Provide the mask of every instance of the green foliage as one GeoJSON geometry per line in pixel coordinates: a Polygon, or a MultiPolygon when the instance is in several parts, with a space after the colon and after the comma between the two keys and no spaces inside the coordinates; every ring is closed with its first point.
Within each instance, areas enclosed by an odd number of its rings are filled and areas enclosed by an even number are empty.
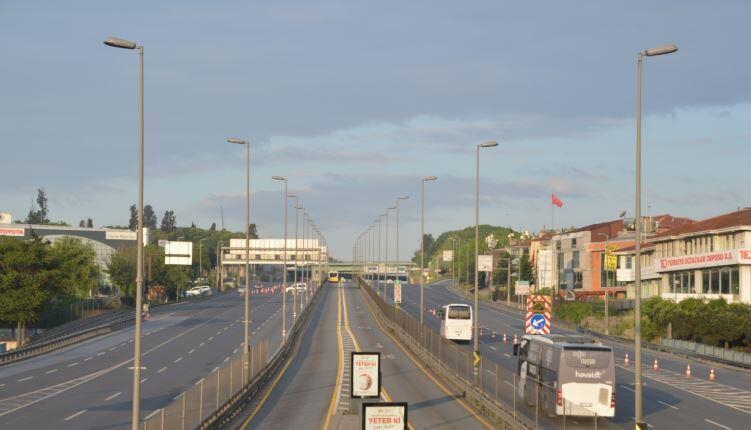
{"type": "Polygon", "coordinates": [[[33,224],[49,224],[48,213],[48,204],[47,206],[48,199],[45,190],[40,188],[38,189],[38,193],[36,201],[38,209],[36,211],[33,206],[30,210],[25,221],[26,223],[33,224]]]}
{"type": "Polygon", "coordinates": [[[58,295],[74,297],[84,297],[99,286],[99,269],[95,263],[96,254],[93,248],[89,245],[76,238],[64,237],[58,239],[50,246],[48,251],[55,264],[54,288],[58,290],[58,295]]]}
{"type": "Polygon", "coordinates": [[[32,322],[37,318],[39,309],[48,297],[50,292],[46,289],[52,276],[52,263],[46,251],[48,245],[37,237],[27,241],[15,238],[0,237],[0,320],[7,322],[22,324],[32,322]]]}
{"type": "Polygon", "coordinates": [[[134,297],[136,274],[136,253],[137,249],[134,247],[130,247],[116,251],[111,258],[107,271],[114,286],[118,288],[123,296],[134,297]]]}
{"type": "Polygon", "coordinates": [[[666,335],[668,325],[672,323],[672,334],[673,338],[698,342],[716,346],[727,346],[746,349],[751,348],[751,305],[739,303],[728,304],[723,298],[707,301],[696,298],[683,300],[679,303],[655,297],[643,301],[643,325],[645,338],[654,339],[666,335]]]}
{"type": "Polygon", "coordinates": [[[593,315],[594,312],[592,303],[580,302],[574,302],[570,303],[563,303],[554,308],[554,317],[561,320],[573,323],[578,325],[581,324],[582,320],[587,317],[593,315]]]}

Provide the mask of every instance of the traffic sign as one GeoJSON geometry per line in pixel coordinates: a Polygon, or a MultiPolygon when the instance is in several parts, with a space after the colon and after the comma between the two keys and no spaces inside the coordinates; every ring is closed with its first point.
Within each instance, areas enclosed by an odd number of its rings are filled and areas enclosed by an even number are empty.
{"type": "Polygon", "coordinates": [[[551,319],[550,315],[551,303],[549,296],[537,295],[530,295],[527,300],[527,308],[525,326],[525,332],[528,334],[549,334],[551,326],[551,319]]]}
{"type": "Polygon", "coordinates": [[[402,303],[402,287],[401,282],[402,281],[398,280],[394,282],[394,304],[397,305],[402,303]]]}
{"type": "Polygon", "coordinates": [[[477,367],[481,360],[481,357],[479,351],[475,351],[477,350],[473,351],[474,359],[473,364],[476,368],[477,367]]]}

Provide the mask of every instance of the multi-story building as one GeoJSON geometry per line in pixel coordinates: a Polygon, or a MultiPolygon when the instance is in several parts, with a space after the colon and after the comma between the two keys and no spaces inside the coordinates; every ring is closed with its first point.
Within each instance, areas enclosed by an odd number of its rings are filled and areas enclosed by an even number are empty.
{"type": "MultiPolygon", "coordinates": [[[[675,227],[648,238],[642,248],[642,297],[657,295],[678,301],[691,297],[696,297],[712,299],[722,297],[729,302],[751,303],[751,207],[700,221],[675,227]]],[[[619,258],[623,267],[618,271],[617,280],[626,284],[633,291],[634,270],[633,261],[635,249],[623,249],[619,258]]]]}

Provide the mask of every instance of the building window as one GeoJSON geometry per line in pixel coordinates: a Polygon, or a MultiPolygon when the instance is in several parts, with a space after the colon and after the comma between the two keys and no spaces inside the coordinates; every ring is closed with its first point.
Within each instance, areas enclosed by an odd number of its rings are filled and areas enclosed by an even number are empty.
{"type": "Polygon", "coordinates": [[[689,294],[694,292],[695,280],[693,271],[686,271],[684,272],[674,272],[669,274],[669,293],[689,294]]]}
{"type": "Polygon", "coordinates": [[[559,272],[563,270],[564,269],[564,265],[563,263],[564,257],[562,253],[558,253],[557,256],[557,269],[559,272]]]}
{"type": "Polygon", "coordinates": [[[730,270],[730,288],[731,294],[735,295],[739,295],[739,268],[737,267],[732,267],[730,270]]]}
{"type": "Polygon", "coordinates": [[[575,272],[574,275],[574,287],[575,289],[579,289],[583,287],[583,276],[582,272],[575,272]]]}
{"type": "Polygon", "coordinates": [[[572,238],[571,241],[571,246],[572,248],[576,248],[577,246],[577,238],[572,238]]]}
{"type": "Polygon", "coordinates": [[[627,256],[626,259],[626,264],[625,262],[626,269],[632,269],[633,261],[633,257],[631,256],[627,256]]]}
{"type": "Polygon", "coordinates": [[[572,264],[573,268],[579,268],[580,260],[579,251],[574,251],[572,254],[572,264]]]}
{"type": "Polygon", "coordinates": [[[728,267],[708,269],[702,270],[702,279],[703,283],[702,288],[702,293],[707,294],[730,294],[739,295],[739,270],[737,266],[735,267],[728,267]]]}
{"type": "Polygon", "coordinates": [[[556,240],[556,244],[555,247],[556,251],[560,251],[561,249],[561,242],[559,239],[557,242],[556,240]]]}

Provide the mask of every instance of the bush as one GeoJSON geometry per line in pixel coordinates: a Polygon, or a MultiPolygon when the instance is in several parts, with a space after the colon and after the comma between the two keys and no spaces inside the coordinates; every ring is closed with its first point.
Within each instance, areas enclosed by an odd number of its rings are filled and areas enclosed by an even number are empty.
{"type": "Polygon", "coordinates": [[[584,318],[593,315],[593,307],[591,303],[577,302],[565,303],[560,305],[555,308],[554,315],[558,319],[579,325],[584,318]]]}

